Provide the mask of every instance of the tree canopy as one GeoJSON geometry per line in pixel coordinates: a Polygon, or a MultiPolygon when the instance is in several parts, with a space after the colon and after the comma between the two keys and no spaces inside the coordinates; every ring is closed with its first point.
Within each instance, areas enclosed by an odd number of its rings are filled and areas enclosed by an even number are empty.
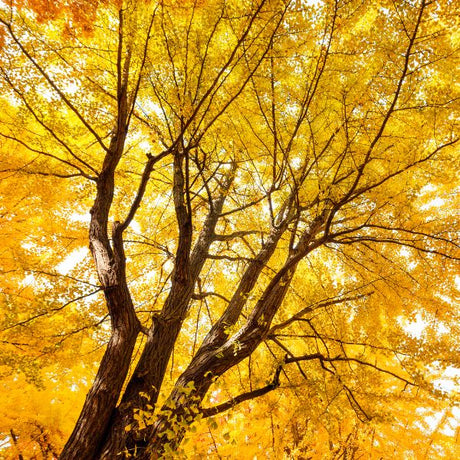
{"type": "Polygon", "coordinates": [[[88,1],[8,0],[0,6],[0,227],[2,234],[0,246],[0,385],[5,396],[0,406],[0,454],[2,458],[87,459],[137,458],[315,458],[458,458],[459,424],[459,260],[460,158],[458,154],[460,14],[452,0],[108,0],[88,1]]]}

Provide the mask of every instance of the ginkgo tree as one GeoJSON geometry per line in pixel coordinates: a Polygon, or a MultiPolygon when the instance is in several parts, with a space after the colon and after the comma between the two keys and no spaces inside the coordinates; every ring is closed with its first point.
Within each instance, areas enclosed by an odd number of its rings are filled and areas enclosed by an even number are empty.
{"type": "Polygon", "coordinates": [[[2,1],[0,17],[0,80],[3,111],[0,116],[2,220],[2,343],[3,385],[18,399],[25,388],[43,388],[37,407],[72,405],[80,406],[81,414],[31,417],[26,422],[9,415],[0,429],[11,455],[38,455],[68,459],[152,458],[218,454],[235,456],[235,445],[249,444],[272,450],[274,456],[332,458],[373,451],[389,456],[419,449],[420,456],[450,456],[455,446],[444,432],[455,414],[455,397],[438,385],[447,370],[459,369],[454,337],[458,332],[458,217],[458,86],[454,70],[459,58],[458,12],[452,1],[250,0],[28,1],[2,1]],[[435,431],[423,426],[424,414],[444,414],[435,431]],[[412,439],[400,427],[398,446],[391,431],[404,422],[416,433],[412,439]],[[244,440],[245,420],[254,424],[257,441],[244,440]],[[209,430],[212,446],[203,441],[203,426],[209,430]],[[88,387],[85,401],[78,397],[88,387]]]}

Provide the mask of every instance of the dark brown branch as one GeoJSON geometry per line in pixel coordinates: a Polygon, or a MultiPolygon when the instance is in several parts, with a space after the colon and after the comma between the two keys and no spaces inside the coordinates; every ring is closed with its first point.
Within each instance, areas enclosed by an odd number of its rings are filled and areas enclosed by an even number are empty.
{"type": "Polygon", "coordinates": [[[60,306],[37,314],[22,321],[16,323],[5,328],[0,331],[2,332],[20,326],[24,326],[29,323],[41,317],[51,314],[55,313],[62,310],[69,305],[73,303],[83,299],[100,292],[103,288],[99,288],[87,294],[82,295],[67,302],[60,306]]]}
{"type": "MultiPolygon", "coordinates": [[[[25,142],[17,138],[0,132],[0,136],[18,143],[24,147],[28,150],[35,153],[52,158],[69,166],[77,170],[79,173],[77,174],[59,175],[59,177],[71,177],[82,176],[95,182],[96,178],[85,173],[81,168],[74,164],[55,155],[42,150],[37,149],[32,147],[25,142]]],[[[36,174],[51,175],[58,176],[58,173],[50,173],[27,171],[26,169],[24,172],[32,174],[36,174]]],[[[85,162],[75,155],[73,155],[76,159],[89,168],[89,165],[85,162]]],[[[92,168],[90,169],[94,172],[97,172],[92,168]]]]}
{"type": "Polygon", "coordinates": [[[61,99],[77,117],[87,129],[95,138],[104,151],[108,151],[108,149],[103,142],[101,138],[83,116],[80,112],[51,78],[41,65],[33,58],[13,32],[11,24],[0,18],[0,22],[6,27],[13,40],[17,45],[25,56],[45,79],[54,91],[58,94],[61,99]]]}
{"type": "Polygon", "coordinates": [[[250,262],[254,259],[242,256],[234,256],[224,255],[208,254],[207,258],[213,260],[226,260],[232,262],[250,262]]]}
{"type": "Polygon", "coordinates": [[[366,236],[358,236],[354,237],[348,237],[341,239],[331,239],[328,241],[338,244],[349,244],[358,243],[366,241],[376,243],[386,244],[385,243],[408,247],[415,249],[417,251],[429,254],[433,254],[453,260],[460,260],[460,257],[451,255],[437,250],[420,247],[415,244],[410,240],[405,241],[400,239],[382,238],[366,236]]]}
{"type": "Polygon", "coordinates": [[[19,450],[18,446],[17,437],[13,429],[10,429],[10,435],[13,442],[13,444],[18,452],[18,460],[24,460],[24,458],[22,454],[19,450]]]}
{"type": "Polygon", "coordinates": [[[201,293],[196,293],[192,295],[192,299],[195,300],[202,300],[207,297],[212,296],[218,297],[228,303],[230,302],[230,300],[224,296],[216,292],[199,292],[201,293]]]}
{"type": "Polygon", "coordinates": [[[272,391],[279,387],[280,383],[280,376],[283,366],[279,365],[276,370],[273,378],[271,382],[265,386],[256,390],[246,392],[235,397],[219,405],[213,407],[207,408],[202,408],[201,413],[203,414],[203,418],[214,416],[220,413],[228,410],[245,401],[247,401],[264,395],[271,391],[272,391]]]}
{"type": "Polygon", "coordinates": [[[425,237],[429,239],[437,240],[443,242],[448,243],[460,248],[460,245],[450,239],[441,237],[436,234],[431,234],[414,230],[404,228],[400,227],[388,227],[383,225],[371,224],[367,224],[366,227],[369,228],[375,228],[388,231],[395,232],[401,232],[416,236],[425,237]]]}
{"type": "Polygon", "coordinates": [[[258,16],[263,7],[267,0],[262,0],[251,17],[247,26],[235,45],[227,60],[220,70],[211,84],[205,93],[196,106],[192,114],[184,125],[182,132],[184,132],[190,125],[196,117],[202,106],[209,96],[211,96],[216,86],[219,82],[222,76],[226,73],[228,68],[234,59],[238,51],[244,42],[249,33],[252,28],[253,24],[258,16]]]}
{"type": "Polygon", "coordinates": [[[351,186],[345,194],[334,206],[330,213],[325,226],[325,235],[328,235],[333,220],[335,215],[342,206],[349,201],[354,194],[363,175],[366,167],[372,159],[371,155],[382,137],[386,127],[393,113],[397,103],[408,72],[411,57],[413,53],[412,50],[415,44],[416,39],[421,22],[424,10],[427,5],[426,1],[422,0],[418,16],[404,56],[404,66],[396,88],[390,105],[385,115],[378,131],[370,144],[363,161],[358,168],[356,176],[351,186]]]}
{"type": "MultiPolygon", "coordinates": [[[[59,144],[63,146],[65,150],[69,152],[70,155],[85,166],[92,171],[97,175],[97,171],[90,165],[83,160],[77,155],[73,151],[69,144],[56,134],[55,130],[54,130],[47,124],[43,120],[37,113],[31,105],[25,96],[13,83],[8,75],[3,68],[0,67],[0,71],[2,74],[5,80],[13,91],[23,102],[28,111],[30,112],[33,117],[59,144]]],[[[70,166],[74,166],[73,165],[69,163],[70,166]]]]}
{"type": "MultiPolygon", "coordinates": [[[[388,374],[408,385],[414,386],[414,383],[390,371],[381,368],[375,365],[356,358],[343,357],[339,356],[334,358],[325,356],[320,353],[316,353],[295,357],[285,356],[284,363],[277,367],[272,382],[264,387],[252,391],[246,392],[223,403],[213,407],[200,409],[204,419],[210,417],[233,408],[240,403],[262,396],[279,387],[280,383],[279,378],[283,368],[283,364],[297,363],[304,361],[316,360],[320,360],[322,365],[326,362],[334,362],[338,361],[355,362],[362,365],[369,366],[380,372],[388,374]]],[[[356,400],[348,386],[343,386],[351,398],[353,402],[364,415],[369,419],[366,413],[356,400]]]]}
{"type": "Polygon", "coordinates": [[[353,193],[352,193],[344,204],[353,200],[359,196],[371,190],[376,188],[385,183],[391,179],[411,169],[417,165],[421,164],[428,161],[436,155],[440,151],[447,147],[455,145],[460,139],[460,138],[454,138],[449,141],[439,146],[434,150],[427,155],[422,158],[399,169],[389,174],[380,180],[372,184],[363,187],[358,189],[353,193]]]}
{"type": "Polygon", "coordinates": [[[231,210],[221,213],[221,217],[223,217],[234,213],[239,212],[257,204],[264,200],[267,196],[265,195],[248,203],[240,206],[231,210]]]}
{"type": "Polygon", "coordinates": [[[106,321],[109,317],[108,313],[99,320],[93,323],[87,324],[80,327],[67,332],[62,332],[51,337],[59,338],[61,339],[55,344],[58,346],[71,337],[84,331],[85,330],[92,329],[96,328],[106,321]]]}
{"type": "Polygon", "coordinates": [[[361,359],[342,356],[330,357],[325,356],[320,353],[316,353],[312,354],[303,355],[298,357],[288,357],[284,360],[286,364],[312,360],[318,359],[323,365],[326,362],[355,362],[362,365],[370,367],[380,372],[388,374],[401,381],[408,385],[415,386],[416,384],[392,372],[382,368],[374,364],[361,360],[361,359]]]}
{"type": "Polygon", "coordinates": [[[155,164],[170,153],[168,149],[158,155],[154,156],[148,155],[148,159],[145,166],[137,192],[127,216],[123,222],[119,227],[119,231],[123,232],[127,228],[131,222],[140,206],[152,171],[155,164]]]}
{"type": "Polygon", "coordinates": [[[349,297],[342,297],[313,304],[306,307],[301,310],[293,316],[287,320],[281,323],[275,325],[269,330],[269,335],[273,334],[277,330],[286,328],[288,326],[301,318],[306,314],[311,312],[319,308],[323,308],[341,303],[358,300],[367,297],[373,293],[371,292],[367,293],[349,297]]]}
{"type": "MultiPolygon", "coordinates": [[[[338,339],[338,338],[321,335],[321,339],[324,341],[331,341],[340,344],[342,349],[344,345],[347,346],[355,346],[368,347],[377,350],[383,351],[397,355],[405,355],[409,356],[409,353],[402,351],[396,350],[388,347],[376,345],[366,342],[355,342],[338,339]]],[[[275,338],[284,339],[298,339],[302,340],[307,339],[313,339],[318,338],[316,334],[277,333],[272,336],[269,336],[269,339],[275,338]]]]}
{"type": "Polygon", "coordinates": [[[79,279],[67,274],[63,274],[58,272],[50,272],[42,270],[38,270],[35,269],[31,270],[27,270],[28,273],[44,275],[45,276],[53,277],[64,278],[80,283],[85,284],[92,287],[100,289],[101,288],[99,285],[89,282],[88,281],[79,279]]]}
{"type": "Polygon", "coordinates": [[[155,7],[148,27],[146,39],[145,38],[143,53],[138,75],[134,91],[133,91],[130,102],[131,106],[126,122],[129,126],[131,118],[133,114],[142,79],[142,77],[145,66],[147,60],[148,48],[151,36],[151,32],[158,7],[158,5],[155,7]]]}
{"type": "MultiPolygon", "coordinates": [[[[273,40],[277,31],[281,25],[287,10],[290,4],[289,0],[282,12],[274,30],[270,38],[267,46],[255,65],[236,92],[230,98],[216,114],[205,127],[198,137],[198,143],[204,135],[228,108],[241,94],[261,64],[272,47],[273,40]]],[[[221,86],[223,85],[224,81],[228,78],[236,64],[228,74],[227,74],[210,97],[208,108],[209,109],[212,103],[212,100],[221,86]]],[[[204,114],[198,124],[197,130],[204,118],[204,114]]],[[[247,51],[242,54],[245,58],[247,55],[247,51]]],[[[262,0],[260,7],[261,8],[264,2],[262,0]]]]}
{"type": "Polygon", "coordinates": [[[253,230],[252,231],[248,230],[249,231],[239,231],[224,235],[216,234],[214,236],[214,240],[219,241],[228,241],[232,239],[239,238],[250,235],[259,234],[261,233],[261,231],[253,230]]]}

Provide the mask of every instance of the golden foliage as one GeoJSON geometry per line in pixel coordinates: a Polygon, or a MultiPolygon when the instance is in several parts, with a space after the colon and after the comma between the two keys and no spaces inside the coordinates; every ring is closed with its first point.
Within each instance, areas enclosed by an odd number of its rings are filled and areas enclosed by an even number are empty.
{"type": "Polygon", "coordinates": [[[173,458],[431,458],[458,458],[459,320],[459,221],[460,197],[458,141],[458,12],[454,1],[248,1],[226,0],[154,1],[16,1],[2,4],[0,15],[0,232],[0,387],[5,397],[0,405],[0,457],[5,458],[56,458],[71,433],[107,346],[119,330],[108,292],[124,284],[143,332],[135,336],[122,391],[113,397],[123,413],[123,393],[135,379],[148,342],[161,325],[181,321],[159,387],[138,393],[124,428],[128,437],[168,418],[188,398],[199,398],[198,408],[166,422],[165,437],[185,439],[179,448],[170,447],[173,458]],[[202,352],[212,367],[199,381],[185,380],[202,352]],[[204,416],[206,409],[234,400],[234,408],[211,417],[204,416]],[[120,253],[126,259],[115,284],[107,281],[120,253]],[[188,262],[207,244],[197,278],[188,262]],[[164,310],[176,292],[182,292],[174,317],[164,310]],[[206,226],[221,198],[221,208],[213,228],[206,226]],[[204,339],[215,345],[212,356],[201,345],[204,339]],[[124,223],[120,252],[115,229],[124,223]],[[254,284],[245,289],[245,274],[254,273],[254,284]],[[268,390],[259,398],[248,397],[264,387],[268,390]],[[192,278],[190,290],[179,288],[192,278]],[[212,338],[213,324],[221,336],[212,338]]]}

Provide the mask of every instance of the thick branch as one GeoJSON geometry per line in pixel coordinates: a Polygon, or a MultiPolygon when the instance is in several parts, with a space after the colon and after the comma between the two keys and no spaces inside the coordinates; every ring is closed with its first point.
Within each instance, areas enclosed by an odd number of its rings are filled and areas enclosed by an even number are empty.
{"type": "Polygon", "coordinates": [[[207,408],[202,408],[201,413],[203,414],[203,418],[214,416],[220,413],[228,410],[245,401],[247,401],[264,395],[271,391],[272,391],[279,387],[280,383],[279,379],[283,366],[281,364],[276,370],[272,382],[261,388],[241,394],[223,403],[213,407],[207,408]]]}
{"type": "Polygon", "coordinates": [[[122,232],[129,226],[141,204],[152,171],[155,164],[170,153],[168,149],[158,155],[154,156],[148,155],[148,159],[145,165],[144,169],[139,186],[137,192],[127,216],[124,221],[120,225],[120,231],[122,232]]]}

